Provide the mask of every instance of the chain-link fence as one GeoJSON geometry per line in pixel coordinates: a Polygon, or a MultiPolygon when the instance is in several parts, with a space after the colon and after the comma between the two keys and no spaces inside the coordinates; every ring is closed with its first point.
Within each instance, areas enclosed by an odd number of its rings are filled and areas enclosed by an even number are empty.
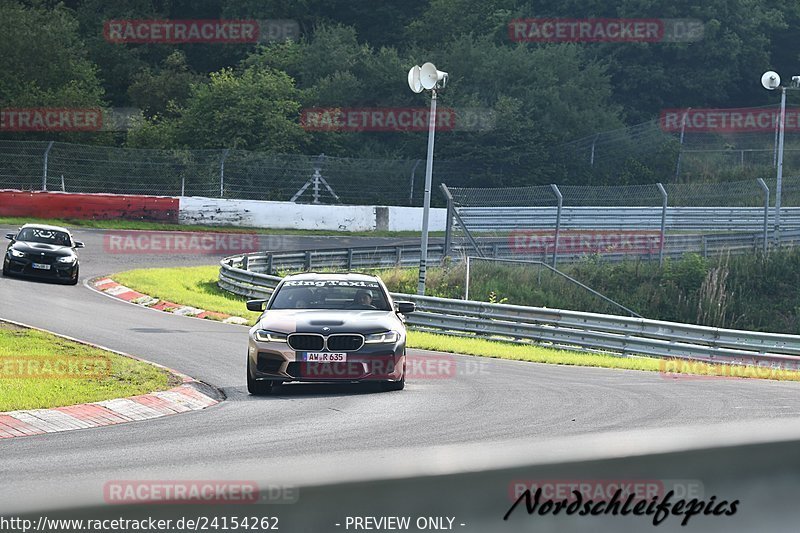
{"type": "MultiPolygon", "coordinates": [[[[169,196],[181,195],[331,204],[404,205],[421,206],[423,201],[425,170],[425,160],[355,159],[317,156],[273,154],[232,150],[144,150],[42,141],[2,141],[0,145],[0,189],[43,190],[88,193],[145,194],[169,196]]],[[[470,167],[460,162],[436,161],[433,178],[434,186],[445,181],[463,183],[470,167]]],[[[435,195],[432,201],[436,205],[444,205],[442,197],[435,195]]]]}
{"type": "MultiPolygon", "coordinates": [[[[731,109],[693,109],[665,111],[661,118],[625,128],[595,134],[562,144],[555,151],[560,154],[565,167],[586,182],[617,183],[651,181],[717,181],[721,179],[764,178],[775,174],[779,156],[779,127],[780,107],[775,104],[753,108],[731,109]]],[[[784,173],[800,174],[800,112],[796,106],[789,105],[786,111],[785,143],[783,153],[784,173]]]]}
{"type": "Polygon", "coordinates": [[[448,199],[449,225],[446,239],[448,249],[472,250],[475,254],[490,257],[527,257],[552,263],[596,255],[614,256],[618,260],[626,256],[663,260],[665,256],[678,256],[688,250],[718,253],[726,249],[766,251],[770,242],[793,244],[800,233],[800,178],[791,175],[783,180],[782,195],[783,204],[777,217],[775,180],[752,179],[720,183],[685,183],[615,186],[583,186],[561,185],[501,188],[467,188],[442,186],[443,192],[448,199]]]}

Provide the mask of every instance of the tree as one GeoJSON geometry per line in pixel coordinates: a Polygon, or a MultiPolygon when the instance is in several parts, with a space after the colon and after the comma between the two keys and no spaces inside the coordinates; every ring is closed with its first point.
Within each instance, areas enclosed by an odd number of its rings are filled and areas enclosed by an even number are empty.
{"type": "Polygon", "coordinates": [[[225,148],[269,151],[283,153],[297,153],[303,145],[305,134],[297,121],[300,105],[297,101],[297,91],[291,78],[285,73],[267,68],[250,67],[239,73],[227,68],[211,74],[209,83],[196,83],[192,85],[191,94],[184,107],[174,109],[175,118],[157,117],[143,124],[129,134],[129,145],[134,146],[150,146],[150,138],[172,147],[211,148],[225,148]]]}

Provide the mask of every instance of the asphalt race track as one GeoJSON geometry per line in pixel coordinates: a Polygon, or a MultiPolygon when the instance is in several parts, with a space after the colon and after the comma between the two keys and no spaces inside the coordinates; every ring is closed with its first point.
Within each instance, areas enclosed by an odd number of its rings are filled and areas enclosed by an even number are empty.
{"type": "MultiPolygon", "coordinates": [[[[250,397],[245,390],[246,328],[162,313],[122,302],[90,290],[82,281],[98,276],[141,267],[213,264],[221,255],[144,255],[103,253],[103,230],[75,230],[75,237],[87,243],[81,251],[81,283],[74,287],[20,279],[0,278],[0,317],[43,328],[116,349],[171,367],[223,390],[227,400],[205,411],[122,425],[0,441],[0,497],[4,512],[39,512],[74,505],[103,504],[103,484],[110,480],[151,479],[253,479],[272,484],[310,484],[397,476],[420,467],[448,469],[449,461],[456,461],[460,452],[478,444],[502,452],[504,444],[544,450],[550,440],[564,437],[576,447],[590,447],[596,435],[607,432],[638,434],[643,429],[667,430],[680,426],[701,426],[759,420],[777,428],[800,417],[800,383],[722,379],[669,379],[656,373],[556,366],[458,356],[458,372],[449,378],[410,380],[403,392],[381,393],[365,386],[289,385],[273,397],[250,397]]],[[[387,239],[299,237],[266,237],[274,250],[354,244],[386,243],[387,239]]],[[[481,458],[473,455],[472,467],[479,470],[481,458]]],[[[15,228],[2,228],[3,235],[15,228]]]]}

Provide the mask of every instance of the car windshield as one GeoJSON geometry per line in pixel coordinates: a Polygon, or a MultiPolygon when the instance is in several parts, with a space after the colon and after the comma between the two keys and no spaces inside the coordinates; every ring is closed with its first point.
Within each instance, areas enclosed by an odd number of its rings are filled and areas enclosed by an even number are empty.
{"type": "Polygon", "coordinates": [[[370,281],[321,280],[308,281],[285,281],[276,294],[269,309],[313,309],[370,310],[374,309],[388,311],[390,307],[379,283],[370,281]]]}
{"type": "Polygon", "coordinates": [[[65,232],[55,230],[38,228],[25,228],[20,231],[16,237],[17,241],[33,242],[49,244],[59,246],[71,246],[71,240],[69,235],[65,232]]]}

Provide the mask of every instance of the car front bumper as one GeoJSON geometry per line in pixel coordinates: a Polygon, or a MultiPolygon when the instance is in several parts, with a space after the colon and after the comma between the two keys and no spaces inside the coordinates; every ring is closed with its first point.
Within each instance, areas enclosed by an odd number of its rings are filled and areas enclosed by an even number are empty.
{"type": "Polygon", "coordinates": [[[285,343],[256,341],[251,335],[249,341],[248,354],[252,378],[280,381],[335,381],[348,382],[371,381],[397,381],[403,378],[405,362],[405,346],[404,339],[400,342],[392,344],[366,344],[360,350],[353,352],[346,352],[346,362],[334,362],[330,363],[308,362],[304,360],[304,352],[295,351],[285,343]]]}
{"type": "Polygon", "coordinates": [[[7,252],[4,259],[4,266],[8,273],[12,275],[44,279],[59,280],[65,281],[74,279],[76,270],[78,267],[78,261],[71,263],[60,263],[50,258],[44,259],[42,264],[47,264],[49,269],[34,268],[32,264],[40,262],[27,257],[21,258],[10,256],[7,252]]]}

